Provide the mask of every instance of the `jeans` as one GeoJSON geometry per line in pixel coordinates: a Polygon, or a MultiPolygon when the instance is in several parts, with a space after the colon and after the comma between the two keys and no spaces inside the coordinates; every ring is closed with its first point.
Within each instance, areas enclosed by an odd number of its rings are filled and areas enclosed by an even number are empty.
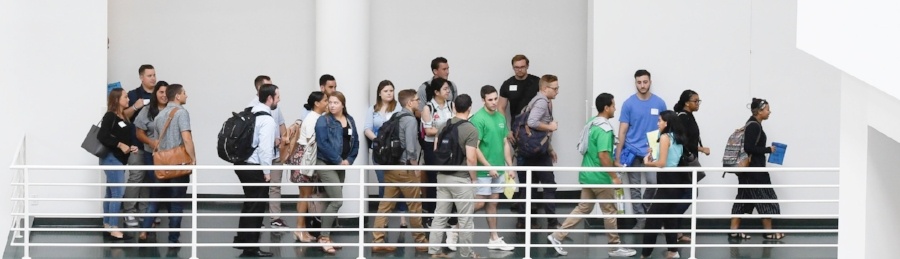
{"type": "MultiPolygon", "coordinates": [[[[154,199],[161,198],[183,198],[186,194],[187,186],[180,186],[178,187],[148,187],[150,193],[150,197],[154,199]]],[[[168,205],[168,213],[183,213],[184,202],[148,202],[147,213],[158,213],[160,208],[164,205],[168,205]]],[[[146,175],[145,179],[150,183],[188,183],[190,180],[190,175],[168,180],[158,180],[152,170],[146,175]]],[[[169,216],[169,228],[181,228],[182,216],[169,216]]],[[[141,223],[141,228],[151,228],[156,217],[144,217],[141,223]]],[[[167,240],[171,243],[179,243],[180,232],[170,232],[167,240]]],[[[152,153],[148,160],[144,160],[148,164],[153,164],[152,153]]],[[[149,151],[144,154],[150,154],[149,151]]]]}
{"type": "MultiPolygon", "coordinates": [[[[106,177],[106,183],[113,184],[111,183],[116,183],[120,184],[125,183],[125,170],[104,170],[106,177]]],[[[123,198],[125,187],[123,186],[107,186],[105,192],[104,198],[123,198]]],[[[120,213],[122,202],[120,201],[103,201],[103,213],[120,213]]],[[[124,164],[120,161],[110,152],[107,156],[99,160],[99,165],[107,165],[120,166],[124,164]]],[[[118,227],[119,221],[119,217],[117,216],[112,217],[108,216],[103,216],[103,222],[105,225],[109,225],[113,227],[118,227]]]]}

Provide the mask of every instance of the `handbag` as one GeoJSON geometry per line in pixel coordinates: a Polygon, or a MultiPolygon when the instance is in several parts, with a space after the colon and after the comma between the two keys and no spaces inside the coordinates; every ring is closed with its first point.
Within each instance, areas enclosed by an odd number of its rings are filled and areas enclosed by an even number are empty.
{"type": "MultiPolygon", "coordinates": [[[[188,165],[194,162],[186,150],[183,143],[182,144],[174,148],[162,151],[159,151],[159,145],[154,150],[153,157],[155,165],[188,165]]],[[[160,180],[166,180],[180,177],[192,174],[192,170],[155,170],[155,176],[160,180]]],[[[165,138],[165,134],[178,108],[174,108],[170,113],[161,133],[159,136],[159,144],[165,138]]]]}
{"type": "Polygon", "coordinates": [[[81,145],[81,147],[90,153],[99,158],[103,158],[107,156],[109,152],[109,149],[99,141],[98,136],[100,130],[99,123],[96,125],[92,125],[84,139],[81,145]]]}

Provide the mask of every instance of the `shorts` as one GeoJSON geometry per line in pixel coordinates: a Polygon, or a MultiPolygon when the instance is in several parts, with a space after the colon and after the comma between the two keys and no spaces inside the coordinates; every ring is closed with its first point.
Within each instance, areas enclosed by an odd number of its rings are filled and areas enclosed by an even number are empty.
{"type": "MultiPolygon", "coordinates": [[[[492,194],[498,194],[504,192],[504,186],[498,186],[497,187],[491,186],[477,186],[476,189],[476,195],[481,195],[488,196],[492,194]]],[[[486,177],[477,177],[477,184],[494,184],[498,185],[502,184],[502,180],[506,178],[504,174],[500,174],[498,178],[486,177]]]]}

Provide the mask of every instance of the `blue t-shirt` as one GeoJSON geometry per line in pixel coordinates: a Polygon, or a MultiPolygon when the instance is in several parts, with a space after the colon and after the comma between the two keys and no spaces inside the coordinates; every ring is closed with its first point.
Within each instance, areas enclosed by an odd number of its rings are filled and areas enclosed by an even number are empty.
{"type": "Polygon", "coordinates": [[[633,148],[641,152],[640,156],[645,156],[649,146],[646,136],[647,133],[658,129],[658,121],[659,113],[666,110],[666,105],[664,101],[653,93],[648,100],[640,100],[635,93],[625,101],[622,107],[619,119],[620,122],[628,123],[628,131],[626,132],[625,145],[633,148]]]}

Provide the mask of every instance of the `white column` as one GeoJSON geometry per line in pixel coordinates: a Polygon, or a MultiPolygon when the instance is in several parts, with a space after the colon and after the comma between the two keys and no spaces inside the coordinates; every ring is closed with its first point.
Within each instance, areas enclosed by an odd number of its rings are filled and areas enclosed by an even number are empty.
{"type": "MultiPolygon", "coordinates": [[[[363,0],[317,0],[316,5],[316,78],[326,73],[335,76],[337,84],[337,90],[343,93],[347,98],[347,109],[349,114],[354,117],[357,126],[356,130],[362,140],[364,137],[362,128],[365,121],[366,104],[370,103],[369,92],[371,84],[368,73],[369,55],[369,31],[370,2],[363,0]]],[[[354,164],[367,164],[368,151],[364,140],[360,144],[359,154],[354,164]]],[[[344,202],[340,212],[354,213],[359,212],[359,202],[344,202]]],[[[347,171],[345,182],[350,183],[360,182],[361,172],[347,171]]],[[[360,197],[359,188],[344,188],[344,197],[360,197]]]]}

